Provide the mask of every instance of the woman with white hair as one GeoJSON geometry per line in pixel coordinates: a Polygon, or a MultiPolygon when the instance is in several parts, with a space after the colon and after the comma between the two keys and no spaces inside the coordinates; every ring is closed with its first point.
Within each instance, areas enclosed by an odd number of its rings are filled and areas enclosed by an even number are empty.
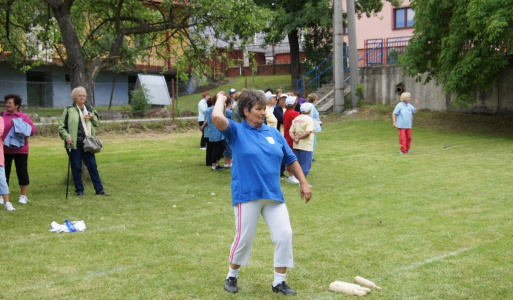
{"type": "Polygon", "coordinates": [[[109,196],[111,195],[105,192],[98,172],[94,153],[85,152],[83,147],[86,134],[95,136],[95,127],[99,127],[99,117],[97,111],[92,107],[86,103],[87,95],[86,91],[82,86],[72,89],[71,96],[73,100],[73,104],[64,109],[60,122],[59,129],[59,136],[65,141],[64,145],[67,151],[70,161],[75,188],[76,195],[80,197],[84,197],[84,188],[81,177],[82,169],[82,160],[87,168],[89,173],[97,195],[109,196]]]}
{"type": "Polygon", "coordinates": [[[397,104],[394,110],[392,115],[393,119],[393,126],[398,129],[399,137],[399,141],[401,148],[401,154],[408,154],[411,146],[412,132],[412,126],[413,114],[416,112],[419,101],[416,98],[415,103],[415,107],[409,103],[411,96],[410,92],[405,92],[400,95],[401,102],[397,104]]]}
{"type": "Polygon", "coordinates": [[[274,108],[276,104],[276,95],[275,95],[270,92],[266,92],[265,94],[267,103],[265,110],[266,114],[266,119],[267,125],[268,125],[274,128],[278,129],[278,121],[275,115],[274,114],[274,108]]]}

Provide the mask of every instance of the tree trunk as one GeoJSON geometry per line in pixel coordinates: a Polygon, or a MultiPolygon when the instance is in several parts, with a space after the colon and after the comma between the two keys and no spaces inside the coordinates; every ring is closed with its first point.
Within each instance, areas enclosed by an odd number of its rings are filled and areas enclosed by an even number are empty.
{"type": "Polygon", "coordinates": [[[71,89],[81,86],[86,89],[88,96],[88,102],[91,103],[94,82],[91,77],[86,71],[83,55],[81,51],[81,45],[71,20],[71,6],[73,5],[73,1],[65,1],[63,2],[59,1],[45,0],[50,6],[57,21],[62,37],[64,46],[66,50],[66,58],[67,60],[62,63],[65,63],[69,69],[70,73],[70,81],[71,89]]]}
{"type": "Polygon", "coordinates": [[[295,29],[289,33],[288,36],[290,48],[291,68],[291,89],[296,90],[297,81],[299,80],[300,76],[300,63],[299,40],[298,31],[299,30],[295,29]]]}

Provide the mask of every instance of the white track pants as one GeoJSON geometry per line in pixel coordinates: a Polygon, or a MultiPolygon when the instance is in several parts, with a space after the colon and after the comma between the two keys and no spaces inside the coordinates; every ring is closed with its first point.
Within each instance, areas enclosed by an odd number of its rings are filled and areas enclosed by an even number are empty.
{"type": "Polygon", "coordinates": [[[271,238],[275,245],[274,258],[274,267],[282,267],[293,268],[292,233],[288,211],[285,203],[272,200],[260,199],[258,200],[237,204],[234,208],[236,232],[236,236],[231,248],[229,262],[236,265],[248,265],[253,240],[255,236],[258,222],[260,213],[270,230],[271,238]]]}

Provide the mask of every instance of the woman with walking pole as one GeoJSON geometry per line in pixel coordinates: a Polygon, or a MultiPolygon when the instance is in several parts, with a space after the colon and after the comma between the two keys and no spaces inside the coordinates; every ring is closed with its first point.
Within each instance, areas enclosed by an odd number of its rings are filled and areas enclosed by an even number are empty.
{"type": "Polygon", "coordinates": [[[72,149],[68,152],[75,188],[75,192],[78,197],[84,197],[84,187],[82,181],[82,160],[86,166],[95,189],[96,195],[109,196],[104,190],[98,171],[94,153],[84,152],[84,141],[86,134],[95,136],[95,127],[99,126],[99,119],[96,110],[86,103],[87,94],[83,87],[78,87],[72,90],[71,95],[73,100],[73,104],[64,109],[60,122],[59,131],[59,135],[65,142],[65,149],[72,149]]]}

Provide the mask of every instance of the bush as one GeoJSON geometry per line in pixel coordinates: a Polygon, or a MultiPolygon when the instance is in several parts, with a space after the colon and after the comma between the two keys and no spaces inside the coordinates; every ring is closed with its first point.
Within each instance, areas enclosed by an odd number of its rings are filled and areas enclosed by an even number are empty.
{"type": "Polygon", "coordinates": [[[146,98],[147,90],[147,89],[142,86],[131,92],[132,97],[130,105],[130,112],[133,118],[134,117],[144,117],[146,113],[147,113],[151,106],[150,102],[149,104],[149,99],[146,98]]]}

